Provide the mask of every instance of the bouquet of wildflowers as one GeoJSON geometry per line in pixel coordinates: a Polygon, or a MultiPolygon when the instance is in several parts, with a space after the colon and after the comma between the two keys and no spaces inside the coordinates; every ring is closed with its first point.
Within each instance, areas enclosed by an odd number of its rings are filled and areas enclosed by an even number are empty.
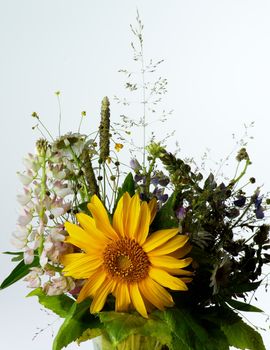
{"type": "MultiPolygon", "coordinates": [[[[228,350],[231,345],[240,349],[261,350],[265,349],[261,336],[255,328],[244,322],[241,316],[241,311],[262,312],[250,304],[249,298],[267,279],[264,268],[270,261],[269,227],[265,219],[270,201],[264,196],[253,177],[246,179],[246,172],[251,163],[246,148],[242,147],[236,155],[236,172],[233,178],[221,181],[211,173],[206,175],[169,151],[163,143],[152,140],[143,146],[143,162],[132,156],[128,173],[118,154],[124,144],[112,140],[115,129],[111,126],[109,101],[106,96],[102,101],[100,124],[98,130],[89,136],[79,133],[71,133],[50,139],[42,138],[37,141],[35,154],[29,154],[24,158],[25,170],[18,175],[24,187],[17,199],[22,207],[13,241],[19,251],[9,253],[18,264],[1,285],[1,290],[23,278],[32,290],[27,296],[36,296],[41,304],[63,319],[63,323],[53,342],[53,350],[61,350],[73,341],[82,342],[99,336],[100,346],[104,349],[132,350],[151,349],[190,350],[228,350]]],[[[142,38],[139,31],[134,32],[142,46],[142,38]]],[[[136,90],[136,85],[129,83],[128,89],[136,90]]],[[[32,115],[42,125],[37,112],[32,115]]],[[[159,81],[159,86],[164,87],[164,82],[159,81]]]]}

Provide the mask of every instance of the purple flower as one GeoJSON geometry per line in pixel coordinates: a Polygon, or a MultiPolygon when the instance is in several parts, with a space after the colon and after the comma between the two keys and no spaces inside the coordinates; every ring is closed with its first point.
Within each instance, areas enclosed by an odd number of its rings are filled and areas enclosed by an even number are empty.
{"type": "Polygon", "coordinates": [[[175,213],[177,218],[182,221],[185,217],[186,213],[186,209],[182,206],[181,206],[177,208],[175,213]]]}
{"type": "Polygon", "coordinates": [[[239,207],[243,207],[245,205],[246,201],[246,197],[241,195],[242,196],[239,196],[237,200],[234,201],[235,206],[239,207]]]}

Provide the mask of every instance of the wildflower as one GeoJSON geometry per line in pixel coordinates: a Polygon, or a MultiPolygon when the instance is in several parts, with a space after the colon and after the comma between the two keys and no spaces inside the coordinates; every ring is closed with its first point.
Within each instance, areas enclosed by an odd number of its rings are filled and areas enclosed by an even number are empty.
{"type": "Polygon", "coordinates": [[[23,174],[19,172],[17,172],[17,175],[22,184],[26,186],[30,184],[33,181],[34,175],[31,170],[28,170],[26,174],[23,174]]]}
{"type": "Polygon", "coordinates": [[[232,271],[232,263],[228,255],[224,255],[221,259],[215,266],[210,279],[211,280],[210,287],[213,287],[213,294],[217,294],[219,292],[220,288],[226,286],[229,281],[229,277],[232,271]]]}
{"type": "Polygon", "coordinates": [[[31,222],[33,217],[31,213],[28,209],[24,208],[23,211],[22,216],[21,214],[18,218],[18,224],[22,226],[26,226],[27,225],[31,222]]]}
{"type": "Polygon", "coordinates": [[[25,205],[29,203],[32,197],[31,198],[31,193],[29,189],[25,188],[24,189],[24,193],[22,194],[18,194],[17,196],[17,200],[21,205],[25,205]]]}
{"type": "Polygon", "coordinates": [[[118,152],[123,148],[123,144],[119,143],[115,143],[115,147],[114,147],[117,152],[118,152]]]}
{"type": "Polygon", "coordinates": [[[131,159],[130,163],[130,167],[136,172],[134,173],[138,173],[141,169],[142,171],[142,167],[136,158],[132,158],[134,159],[131,159]]]}
{"type": "Polygon", "coordinates": [[[191,250],[187,244],[188,236],[184,235],[178,235],[178,228],[164,229],[153,233],[148,237],[150,225],[156,213],[156,200],[152,200],[149,204],[140,201],[138,193],[131,198],[126,192],[119,201],[113,217],[112,226],[109,220],[106,210],[97,196],[92,196],[88,207],[93,217],[80,213],[76,215],[81,226],[66,222],[65,227],[69,234],[66,241],[80,248],[84,252],[64,255],[61,260],[64,266],[63,273],[67,276],[71,276],[77,279],[87,279],[79,294],[77,301],[80,302],[89,297],[93,298],[90,309],[90,313],[96,313],[103,309],[107,297],[111,292],[115,297],[115,311],[126,311],[130,308],[135,308],[143,317],[147,317],[147,313],[152,305],[161,310],[174,304],[172,297],[166,288],[173,290],[186,291],[187,287],[186,283],[192,280],[188,277],[176,277],[172,275],[189,276],[193,273],[182,269],[191,264],[192,258],[180,259],[191,250]]]}
{"type": "Polygon", "coordinates": [[[40,275],[42,275],[42,269],[35,267],[34,267],[30,269],[30,273],[24,278],[24,281],[28,282],[27,288],[36,288],[40,287],[41,284],[41,280],[40,275]]]}
{"type": "Polygon", "coordinates": [[[53,277],[51,280],[44,284],[43,290],[48,296],[59,295],[60,295],[69,291],[75,288],[75,284],[71,277],[66,277],[68,278],[61,276],[59,277],[53,277]]]}

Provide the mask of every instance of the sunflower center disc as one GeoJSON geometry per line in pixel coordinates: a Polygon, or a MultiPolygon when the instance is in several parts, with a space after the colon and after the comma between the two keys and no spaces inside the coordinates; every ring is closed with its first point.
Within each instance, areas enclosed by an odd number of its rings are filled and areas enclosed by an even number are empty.
{"type": "Polygon", "coordinates": [[[150,263],[147,255],[139,244],[134,240],[128,238],[124,238],[110,244],[105,248],[103,256],[104,260],[104,265],[105,269],[109,272],[112,277],[119,278],[128,282],[137,282],[147,277],[149,269],[150,263]]]}

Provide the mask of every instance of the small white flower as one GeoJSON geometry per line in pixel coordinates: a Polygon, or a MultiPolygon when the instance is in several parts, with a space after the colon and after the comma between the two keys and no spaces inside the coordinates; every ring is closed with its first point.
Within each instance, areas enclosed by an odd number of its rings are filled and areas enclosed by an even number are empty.
{"type": "Polygon", "coordinates": [[[18,217],[18,224],[22,226],[26,226],[27,225],[31,222],[33,217],[31,212],[28,210],[24,208],[23,210],[23,214],[18,217]]]}
{"type": "Polygon", "coordinates": [[[73,192],[69,184],[64,184],[59,180],[58,180],[54,182],[54,186],[53,187],[56,194],[58,196],[61,198],[63,198],[68,195],[73,194],[73,192]]]}
{"type": "Polygon", "coordinates": [[[33,262],[34,258],[34,250],[30,249],[27,247],[26,246],[24,253],[24,263],[27,264],[31,264],[33,262]]]}
{"type": "Polygon", "coordinates": [[[27,174],[23,174],[19,172],[17,172],[17,175],[22,184],[26,186],[30,184],[33,180],[34,175],[33,174],[29,169],[27,172],[27,174]]]}
{"type": "Polygon", "coordinates": [[[42,269],[33,267],[35,268],[33,268],[30,269],[31,272],[24,278],[24,281],[29,282],[27,286],[29,288],[37,288],[41,286],[41,281],[40,276],[42,273],[42,269]]]}
{"type": "Polygon", "coordinates": [[[23,163],[25,166],[27,170],[34,170],[32,171],[37,172],[41,166],[38,160],[38,158],[37,156],[30,153],[24,158],[23,159],[23,163]]]}
{"type": "Polygon", "coordinates": [[[29,189],[25,188],[24,189],[24,193],[22,194],[18,194],[17,196],[17,200],[21,205],[25,205],[29,203],[31,199],[31,191],[29,189]]]}
{"type": "Polygon", "coordinates": [[[65,212],[64,208],[58,207],[54,208],[51,209],[51,214],[55,217],[53,218],[57,218],[65,213],[65,212]]]}
{"type": "Polygon", "coordinates": [[[41,254],[40,259],[40,264],[43,269],[45,266],[48,262],[47,251],[44,249],[41,254]]]}

